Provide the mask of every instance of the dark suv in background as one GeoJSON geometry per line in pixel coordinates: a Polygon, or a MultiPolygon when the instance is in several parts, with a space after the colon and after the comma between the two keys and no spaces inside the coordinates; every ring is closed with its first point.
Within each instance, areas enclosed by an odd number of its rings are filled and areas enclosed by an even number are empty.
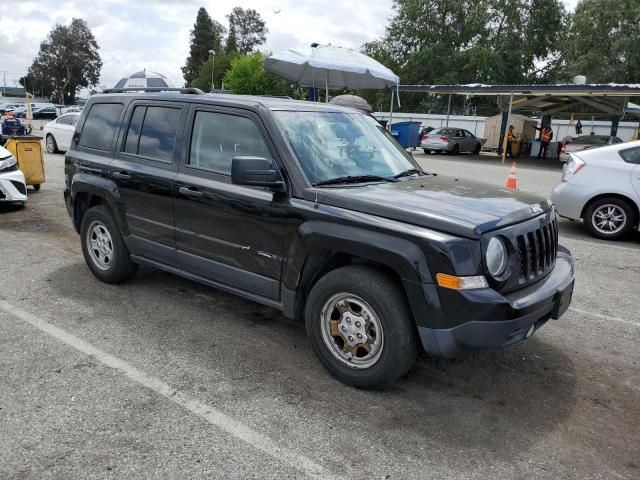
{"type": "Polygon", "coordinates": [[[129,92],[118,90],[91,97],[84,110],[65,161],[65,200],[88,265],[95,276],[104,282],[122,282],[133,276],[139,264],[150,265],[281,310],[286,317],[304,319],[312,346],[323,365],[342,382],[364,388],[383,388],[404,375],[412,365],[421,346],[433,356],[452,357],[465,350],[498,347],[524,340],[551,318],[559,318],[569,306],[574,280],[572,256],[558,244],[557,216],[551,203],[525,194],[424,172],[373,118],[348,108],[274,98],[203,94],[190,88],[177,92],[129,92]]]}

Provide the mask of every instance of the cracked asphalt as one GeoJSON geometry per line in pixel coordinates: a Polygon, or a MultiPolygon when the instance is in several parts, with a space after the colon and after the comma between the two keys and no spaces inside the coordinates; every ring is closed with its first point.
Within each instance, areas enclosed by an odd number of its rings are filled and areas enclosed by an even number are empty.
{"type": "MultiPolygon", "coordinates": [[[[577,224],[560,220],[560,240],[575,255],[577,278],[572,307],[561,320],[550,322],[529,340],[506,349],[473,354],[454,361],[438,361],[422,355],[407,377],[385,392],[362,392],[337,383],[315,360],[302,324],[284,319],[278,312],[172,275],[142,267],[131,281],[120,285],[103,285],[89,273],[63,203],[63,155],[46,155],[47,181],[39,192],[30,191],[27,207],[0,209],[0,479],[83,478],[294,478],[583,479],[640,478],[640,314],[638,308],[640,235],[613,244],[593,239],[577,224]]],[[[427,170],[503,185],[509,167],[490,157],[415,155],[427,170]]],[[[557,164],[522,161],[517,171],[521,189],[546,196],[561,174],[557,164]]]]}

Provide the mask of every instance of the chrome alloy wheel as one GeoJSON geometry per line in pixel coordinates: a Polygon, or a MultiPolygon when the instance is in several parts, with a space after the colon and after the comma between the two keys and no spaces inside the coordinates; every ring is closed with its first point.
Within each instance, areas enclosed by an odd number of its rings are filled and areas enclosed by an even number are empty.
{"type": "Polygon", "coordinates": [[[627,223],[627,216],[624,210],[620,206],[613,204],[605,204],[595,209],[592,215],[591,221],[594,228],[600,233],[605,235],[609,235],[617,233],[625,227],[627,223]]]}
{"type": "Polygon", "coordinates": [[[88,229],[88,234],[86,238],[87,249],[95,265],[102,270],[107,270],[113,264],[113,244],[111,236],[107,228],[102,222],[95,220],[90,225],[88,229]]]}
{"type": "Polygon", "coordinates": [[[322,308],[320,320],[323,340],[333,356],[346,366],[359,369],[369,368],[377,362],[383,350],[384,341],[382,325],[374,310],[362,299],[355,295],[348,293],[338,293],[330,298],[322,308]]]}

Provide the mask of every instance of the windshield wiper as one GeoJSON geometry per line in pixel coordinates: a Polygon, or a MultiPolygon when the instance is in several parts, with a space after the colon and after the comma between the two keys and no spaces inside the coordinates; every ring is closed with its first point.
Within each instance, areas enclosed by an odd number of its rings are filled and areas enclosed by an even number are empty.
{"type": "Polygon", "coordinates": [[[321,181],[316,183],[315,186],[329,185],[333,184],[360,183],[367,182],[380,181],[393,182],[397,180],[389,177],[385,177],[374,175],[359,175],[357,176],[348,176],[338,177],[331,179],[321,181]]]}
{"type": "Polygon", "coordinates": [[[427,174],[423,171],[418,169],[413,168],[404,171],[394,176],[393,178],[396,179],[414,174],[427,174]]]}

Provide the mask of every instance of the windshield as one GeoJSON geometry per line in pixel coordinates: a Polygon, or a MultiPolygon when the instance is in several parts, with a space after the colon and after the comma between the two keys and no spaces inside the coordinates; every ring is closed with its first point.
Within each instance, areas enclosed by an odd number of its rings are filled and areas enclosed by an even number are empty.
{"type": "Polygon", "coordinates": [[[359,177],[363,176],[392,177],[408,170],[420,168],[411,157],[376,120],[364,114],[354,113],[331,112],[288,111],[275,111],[274,114],[305,173],[312,185],[341,177],[359,177]]]}
{"type": "Polygon", "coordinates": [[[581,136],[575,139],[572,143],[577,144],[602,145],[607,145],[609,142],[609,136],[593,135],[589,135],[587,136],[581,136]]]}

